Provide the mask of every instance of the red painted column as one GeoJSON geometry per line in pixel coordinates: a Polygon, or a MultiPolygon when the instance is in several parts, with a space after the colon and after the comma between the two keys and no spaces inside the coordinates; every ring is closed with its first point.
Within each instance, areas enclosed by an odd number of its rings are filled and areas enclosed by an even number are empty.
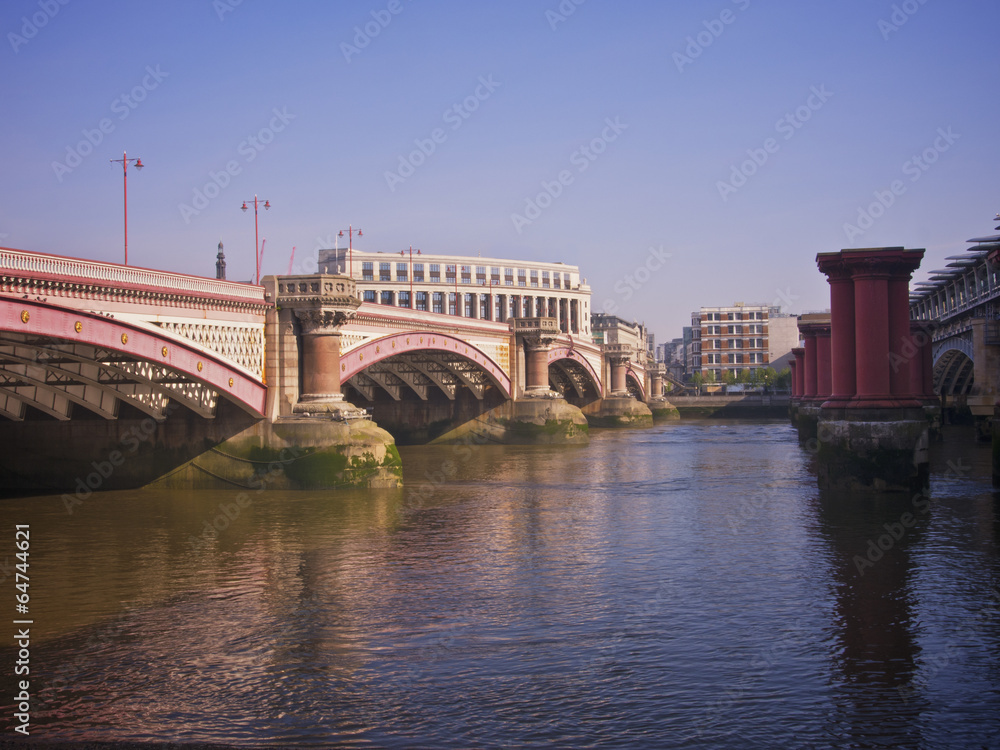
{"type": "Polygon", "coordinates": [[[816,375],[817,381],[816,398],[826,400],[831,394],[831,332],[829,326],[822,326],[816,332],[816,375]]]}
{"type": "Polygon", "coordinates": [[[855,404],[859,406],[891,405],[891,390],[889,357],[889,311],[888,288],[889,273],[886,264],[874,259],[863,259],[854,269],[856,357],[857,389],[855,404]]]}
{"type": "Polygon", "coordinates": [[[548,367],[548,353],[550,346],[548,342],[529,344],[526,350],[525,373],[525,390],[549,390],[548,367]]]}
{"type": "Polygon", "coordinates": [[[905,405],[915,406],[920,405],[915,399],[918,394],[912,388],[910,371],[912,366],[917,364],[915,346],[911,337],[909,306],[909,292],[910,270],[901,264],[895,268],[887,283],[888,289],[888,318],[889,340],[890,388],[893,398],[905,405]]]}
{"type": "Polygon", "coordinates": [[[798,381],[797,377],[798,363],[798,359],[793,359],[789,361],[789,365],[791,373],[791,395],[793,399],[799,398],[800,394],[798,388],[798,381]]]}
{"type": "Polygon", "coordinates": [[[797,366],[795,370],[795,386],[798,398],[803,398],[805,391],[805,349],[801,347],[797,347],[790,350],[795,357],[797,366]]]}
{"type": "Polygon", "coordinates": [[[914,358],[911,370],[911,381],[914,385],[913,392],[918,399],[936,401],[933,383],[933,324],[926,321],[912,321],[911,326],[913,340],[918,352],[914,358]]]}
{"type": "Polygon", "coordinates": [[[921,321],[910,321],[910,340],[912,344],[912,348],[916,350],[915,354],[908,358],[910,383],[910,392],[916,399],[925,399],[927,387],[924,382],[924,344],[928,338],[921,321]]]}
{"type": "Polygon", "coordinates": [[[303,349],[303,399],[316,400],[335,398],[341,393],[340,370],[340,332],[324,331],[315,333],[310,333],[302,335],[303,349]]]}
{"type": "Polygon", "coordinates": [[[815,398],[817,393],[817,373],[816,340],[816,331],[810,327],[799,327],[804,341],[804,385],[803,398],[809,400],[815,398]]]}
{"type": "Polygon", "coordinates": [[[830,337],[831,379],[831,393],[827,407],[845,406],[856,394],[856,350],[854,282],[849,268],[845,267],[840,252],[816,256],[820,271],[827,275],[830,287],[831,327],[830,337]]]}
{"type": "Polygon", "coordinates": [[[616,397],[628,396],[626,380],[629,357],[613,357],[610,359],[611,367],[611,396],[616,397]]]}

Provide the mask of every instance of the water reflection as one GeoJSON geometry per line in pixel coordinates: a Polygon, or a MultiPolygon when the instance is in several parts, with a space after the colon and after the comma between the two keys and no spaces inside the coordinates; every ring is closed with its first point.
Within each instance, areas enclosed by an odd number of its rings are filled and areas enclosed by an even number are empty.
{"type": "MultiPolygon", "coordinates": [[[[13,500],[0,507],[4,522],[33,524],[32,601],[39,738],[230,742],[245,745],[501,746],[781,746],[948,745],[952,737],[984,745],[1000,730],[1000,633],[991,590],[998,578],[997,506],[989,486],[988,448],[956,439],[937,448],[929,506],[914,505],[914,499],[821,495],[793,431],[784,423],[696,422],[632,431],[603,431],[584,448],[412,447],[403,450],[406,488],[379,492],[259,493],[241,506],[235,493],[113,493],[91,497],[69,517],[58,497],[13,500]]],[[[0,647],[0,661],[10,663],[11,649],[0,647]]]]}

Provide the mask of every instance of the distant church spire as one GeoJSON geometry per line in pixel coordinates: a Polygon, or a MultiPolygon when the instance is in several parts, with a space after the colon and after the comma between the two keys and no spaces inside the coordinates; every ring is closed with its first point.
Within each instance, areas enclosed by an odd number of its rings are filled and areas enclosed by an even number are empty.
{"type": "Polygon", "coordinates": [[[220,240],[218,247],[218,251],[216,265],[216,278],[224,280],[226,277],[226,263],[224,254],[222,241],[220,240]]]}

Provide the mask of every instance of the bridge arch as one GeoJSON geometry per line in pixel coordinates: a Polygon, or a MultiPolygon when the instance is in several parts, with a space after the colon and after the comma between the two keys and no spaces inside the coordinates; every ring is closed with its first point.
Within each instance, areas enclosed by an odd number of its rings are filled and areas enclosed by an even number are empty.
{"type": "Polygon", "coordinates": [[[341,382],[352,387],[372,402],[377,390],[386,391],[396,402],[402,398],[404,386],[426,402],[432,388],[440,389],[452,401],[462,386],[466,387],[481,401],[490,386],[495,387],[505,399],[511,398],[511,377],[498,362],[475,345],[449,334],[423,331],[410,331],[373,339],[341,355],[341,382]]]}
{"type": "Polygon", "coordinates": [[[263,417],[266,401],[266,385],[239,368],[227,364],[217,356],[175,338],[159,335],[141,326],[93,313],[31,300],[0,299],[0,415],[13,420],[23,420],[28,405],[56,419],[70,420],[74,403],[105,419],[116,419],[118,402],[126,403],[157,419],[165,419],[167,402],[172,399],[205,418],[213,418],[219,397],[231,402],[252,416],[263,417]]]}
{"type": "Polygon", "coordinates": [[[602,384],[598,373],[590,362],[582,353],[571,347],[558,346],[551,349],[547,356],[550,384],[572,403],[579,405],[588,403],[602,396],[602,384]]]}
{"type": "Polygon", "coordinates": [[[968,347],[958,346],[943,348],[935,352],[935,360],[933,370],[933,385],[935,394],[956,395],[966,395],[970,393],[974,382],[974,362],[971,349],[971,343],[968,347]]]}
{"type": "Polygon", "coordinates": [[[646,401],[646,394],[644,384],[644,379],[641,374],[629,367],[626,373],[626,386],[632,396],[638,400],[644,402],[646,401]]]}

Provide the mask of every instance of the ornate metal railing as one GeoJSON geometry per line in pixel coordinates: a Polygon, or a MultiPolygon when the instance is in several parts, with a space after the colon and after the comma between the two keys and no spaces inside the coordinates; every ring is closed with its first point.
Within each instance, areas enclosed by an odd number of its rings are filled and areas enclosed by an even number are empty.
{"type": "Polygon", "coordinates": [[[255,285],[101,262],[4,248],[0,248],[0,273],[11,272],[23,274],[29,277],[86,280],[111,286],[138,288],[218,298],[238,299],[248,302],[264,302],[264,288],[255,285]]]}

